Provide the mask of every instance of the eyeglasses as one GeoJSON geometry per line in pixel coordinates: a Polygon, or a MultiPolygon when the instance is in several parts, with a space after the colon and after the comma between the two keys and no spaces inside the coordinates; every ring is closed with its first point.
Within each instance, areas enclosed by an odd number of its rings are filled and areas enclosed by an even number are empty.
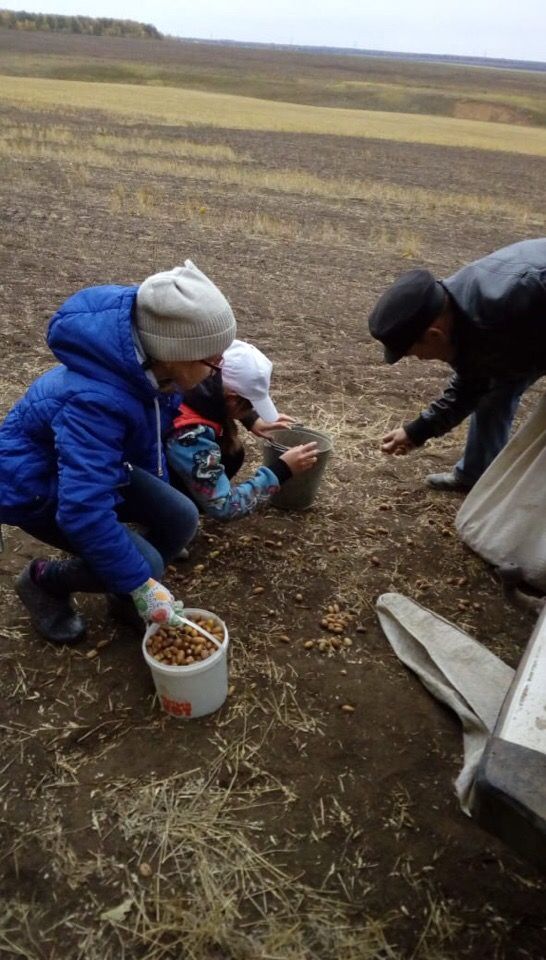
{"type": "Polygon", "coordinates": [[[214,358],[216,362],[215,363],[205,360],[201,360],[200,362],[211,370],[211,371],[218,372],[221,370],[224,359],[222,355],[218,358],[214,358]]]}

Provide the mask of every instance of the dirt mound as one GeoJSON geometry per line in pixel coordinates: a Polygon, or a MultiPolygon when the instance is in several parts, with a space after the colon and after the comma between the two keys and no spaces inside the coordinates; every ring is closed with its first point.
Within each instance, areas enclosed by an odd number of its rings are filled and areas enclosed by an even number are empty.
{"type": "Polygon", "coordinates": [[[503,105],[497,105],[486,101],[464,100],[459,100],[454,104],[453,117],[460,119],[469,119],[489,122],[506,123],[520,125],[530,125],[530,120],[525,111],[503,105]]]}

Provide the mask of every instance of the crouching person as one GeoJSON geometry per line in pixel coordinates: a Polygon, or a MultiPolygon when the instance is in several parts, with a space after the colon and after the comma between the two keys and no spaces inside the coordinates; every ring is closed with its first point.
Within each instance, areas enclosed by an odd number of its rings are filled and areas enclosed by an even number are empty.
{"type": "Polygon", "coordinates": [[[15,587],[38,633],[54,643],[75,643],[84,635],[85,621],[71,604],[71,596],[79,592],[116,594],[122,610],[137,612],[145,621],[178,622],[172,594],[160,583],[166,565],[194,536],[199,515],[192,500],[170,486],[160,436],[170,392],[191,389],[207,376],[235,335],[236,325],[232,310],[219,289],[188,260],[184,266],[151,276],[139,286],[102,286],[85,289],[68,298],[51,320],[46,342],[61,364],[38,378],[10,412],[0,429],[0,523],[17,526],[43,543],[68,552],[72,557],[63,560],[35,559],[18,576],[15,587]],[[126,528],[128,522],[139,524],[142,534],[126,528]]]}
{"type": "Polygon", "coordinates": [[[237,420],[258,436],[266,436],[273,431],[290,425],[292,418],[278,413],[269,395],[272,364],[264,354],[251,344],[234,339],[211,377],[184,395],[184,400],[174,421],[172,434],[167,442],[167,454],[173,483],[184,489],[205,514],[219,520],[233,520],[251,513],[261,505],[266,504],[288,478],[311,468],[316,461],[316,442],[290,448],[272,468],[262,466],[247,481],[232,485],[231,481],[244,463],[245,451],[237,431],[237,420]]]}

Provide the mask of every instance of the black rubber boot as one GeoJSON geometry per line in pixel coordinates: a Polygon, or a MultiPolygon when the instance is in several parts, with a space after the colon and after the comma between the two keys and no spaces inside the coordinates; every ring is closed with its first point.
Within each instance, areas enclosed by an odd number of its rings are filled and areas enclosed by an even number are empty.
{"type": "Polygon", "coordinates": [[[17,594],[30,615],[31,621],[35,629],[46,639],[55,644],[75,644],[84,638],[86,628],[85,619],[70,606],[69,596],[63,597],[55,596],[49,593],[32,579],[31,570],[32,562],[24,568],[15,581],[15,589],[17,594]]]}
{"type": "Polygon", "coordinates": [[[131,597],[127,595],[113,594],[107,594],[106,598],[107,602],[108,613],[114,619],[135,630],[140,636],[144,635],[146,628],[146,623],[139,614],[131,597]]]}

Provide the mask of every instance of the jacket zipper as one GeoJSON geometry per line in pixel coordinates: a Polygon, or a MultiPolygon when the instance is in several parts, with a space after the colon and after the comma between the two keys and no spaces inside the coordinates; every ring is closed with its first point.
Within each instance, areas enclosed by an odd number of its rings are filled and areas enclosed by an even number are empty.
{"type": "MultiPolygon", "coordinates": [[[[162,459],[161,428],[161,416],[159,404],[157,398],[154,398],[154,403],[156,418],[157,448],[157,473],[159,477],[163,477],[164,473],[162,459]]],[[[127,468],[129,472],[133,472],[133,467],[129,462],[125,461],[124,464],[127,468]]]]}
{"type": "Polygon", "coordinates": [[[157,445],[157,471],[158,477],[162,477],[163,475],[162,453],[161,434],[161,417],[159,403],[157,397],[155,397],[154,402],[156,417],[157,445]]]}

